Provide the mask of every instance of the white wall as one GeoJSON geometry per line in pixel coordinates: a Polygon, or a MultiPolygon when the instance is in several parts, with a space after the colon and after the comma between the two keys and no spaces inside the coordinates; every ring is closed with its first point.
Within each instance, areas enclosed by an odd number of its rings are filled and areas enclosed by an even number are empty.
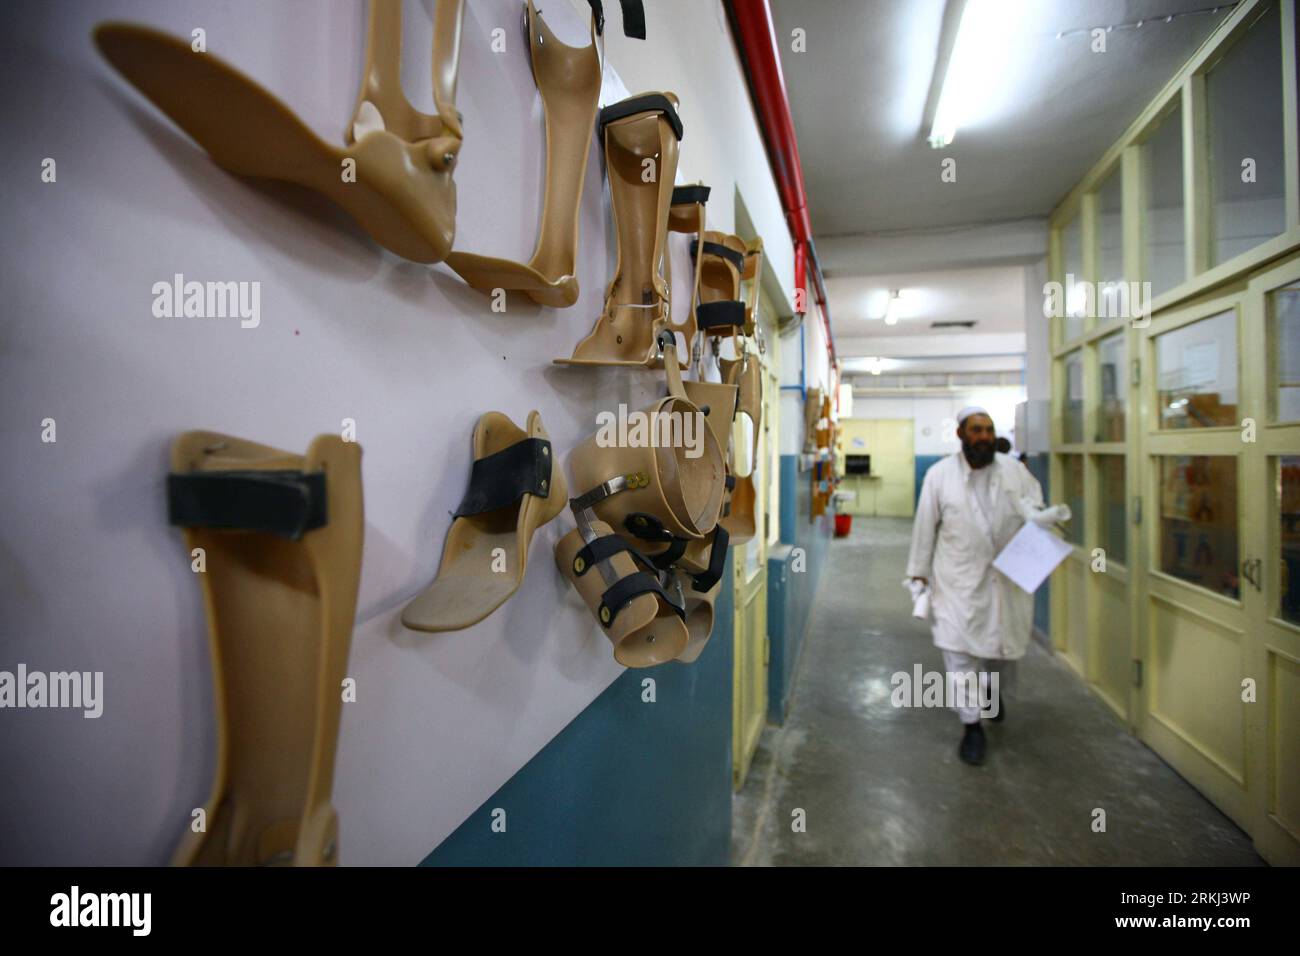
{"type": "Polygon", "coordinates": [[[967,405],[979,405],[987,409],[992,417],[998,434],[1007,436],[1015,444],[1015,405],[1024,399],[1024,389],[1019,387],[982,387],[940,396],[911,396],[889,397],[870,396],[858,391],[854,398],[854,419],[912,419],[914,423],[914,452],[916,456],[945,455],[959,450],[960,443],[955,434],[956,414],[967,405]]]}
{"type": "MultiPolygon", "coordinates": [[[[337,140],[350,116],[364,48],[363,4],[300,5],[65,1],[6,5],[6,35],[19,37],[0,67],[12,102],[0,205],[15,237],[0,267],[7,299],[0,327],[6,521],[0,532],[0,568],[7,595],[0,668],[103,670],[107,703],[99,721],[55,710],[0,713],[0,817],[10,825],[3,862],[161,864],[207,793],[216,750],[204,614],[179,533],[165,525],[164,478],[170,441],[184,429],[211,428],[301,453],[312,437],[354,417],[362,450],[367,523],[359,608],[349,667],[359,698],[344,707],[335,786],[344,864],[416,863],[621,673],[585,606],[554,571],[551,548],[571,520],[564,514],[535,537],[528,579],[510,602],[474,629],[431,637],[403,629],[399,611],[434,576],[449,518],[468,481],[471,427],[482,412],[496,408],[520,422],[537,407],[561,455],[594,429],[597,409],[646,405],[662,386],[656,373],[554,367],[592,327],[614,257],[600,164],[593,147],[581,209],[580,302],[559,312],[513,297],[502,315],[445,269],[404,262],[381,250],[341,212],[312,195],[228,176],[97,57],[88,37],[95,22],[119,18],[146,22],[178,35],[203,26],[211,50],[267,85],[327,140],[337,140]],[[191,279],[261,281],[262,323],[256,330],[219,320],[152,318],[150,286],[179,271],[191,279]],[[40,160],[57,158],[58,183],[40,183],[40,160]],[[41,444],[40,421],[57,419],[58,443],[41,444]]],[[[617,5],[609,4],[609,60],[631,89],[673,89],[682,96],[684,177],[713,185],[710,224],[726,228],[737,182],[768,245],[769,263],[788,279],[792,254],[719,5],[681,2],[650,7],[648,43],[623,42],[617,5]]],[[[477,0],[467,5],[458,96],[468,135],[458,165],[458,247],[526,259],[533,247],[542,178],[541,110],[524,50],[518,0],[477,0]],[[489,50],[493,28],[505,29],[507,52],[489,50]]],[[[427,108],[432,2],[408,2],[403,77],[415,106],[427,108]]],[[[543,10],[548,23],[566,43],[586,43],[586,15],[559,3],[543,10]]],[[[675,277],[688,272],[684,236],[673,243],[675,277]]]]}

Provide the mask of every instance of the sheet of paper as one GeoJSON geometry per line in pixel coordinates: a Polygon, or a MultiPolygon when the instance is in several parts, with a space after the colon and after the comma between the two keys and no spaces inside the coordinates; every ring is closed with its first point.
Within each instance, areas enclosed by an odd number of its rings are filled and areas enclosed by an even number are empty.
{"type": "Polygon", "coordinates": [[[1034,593],[1051,572],[1069,555],[1072,549],[1070,544],[1038,525],[1028,521],[994,560],[993,565],[1027,593],[1034,593]]]}

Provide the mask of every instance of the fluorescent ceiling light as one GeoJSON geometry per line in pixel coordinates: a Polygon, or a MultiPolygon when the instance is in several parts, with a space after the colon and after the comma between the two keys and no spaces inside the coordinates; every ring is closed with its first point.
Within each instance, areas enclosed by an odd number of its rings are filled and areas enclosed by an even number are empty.
{"type": "Polygon", "coordinates": [[[987,99],[999,69],[1006,65],[1008,24],[1014,21],[1014,12],[993,0],[967,0],[962,13],[956,36],[946,68],[929,138],[930,147],[937,149],[944,148],[953,142],[956,132],[987,99]]]}
{"type": "Polygon", "coordinates": [[[900,317],[900,300],[901,290],[891,290],[885,313],[884,320],[885,324],[891,326],[896,325],[900,317]]]}
{"type": "Polygon", "coordinates": [[[844,359],[842,366],[843,373],[858,374],[868,373],[877,376],[883,372],[892,370],[899,364],[898,360],[876,356],[861,356],[844,359]]]}

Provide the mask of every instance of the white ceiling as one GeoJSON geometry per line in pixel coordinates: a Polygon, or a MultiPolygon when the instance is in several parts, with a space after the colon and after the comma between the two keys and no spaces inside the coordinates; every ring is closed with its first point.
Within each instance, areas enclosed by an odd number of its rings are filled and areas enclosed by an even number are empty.
{"type": "MultiPolygon", "coordinates": [[[[1114,141],[1231,9],[1164,22],[1162,16],[1214,6],[1211,0],[1007,0],[1003,1],[1005,48],[990,52],[990,67],[999,73],[984,107],[945,150],[930,150],[927,106],[945,23],[945,0],[772,0],[773,14],[809,198],[815,238],[1043,217],[1114,141]],[[1058,32],[1144,20],[1142,29],[1117,29],[1108,34],[1106,53],[1093,53],[1087,32],[1056,38],[1058,32]],[[940,182],[940,161],[948,155],[957,160],[957,182],[940,182]],[[796,27],[806,30],[806,52],[791,52],[791,33],[796,27]]],[[[956,16],[948,14],[950,35],[956,16]]]]}
{"type": "MultiPolygon", "coordinates": [[[[931,331],[933,322],[976,321],[969,332],[977,334],[1024,332],[1025,292],[1024,269],[1018,266],[938,272],[896,273],[866,277],[830,277],[826,279],[827,298],[833,305],[837,339],[861,336],[884,337],[912,336],[931,331]],[[891,290],[899,290],[899,321],[893,326],[885,325],[884,314],[891,290]]],[[[958,328],[948,330],[951,334],[968,331],[958,328]]]]}

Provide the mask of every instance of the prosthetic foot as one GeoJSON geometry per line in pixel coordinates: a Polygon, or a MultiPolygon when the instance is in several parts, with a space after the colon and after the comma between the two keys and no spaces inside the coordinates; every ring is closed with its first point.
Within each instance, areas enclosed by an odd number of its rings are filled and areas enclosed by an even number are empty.
{"type": "Polygon", "coordinates": [[[120,73],[202,146],[219,166],[232,173],[295,183],[321,192],[343,207],[380,245],[405,258],[421,262],[441,262],[451,248],[457,199],[451,173],[464,136],[454,104],[463,0],[439,0],[436,7],[433,52],[433,87],[439,115],[429,116],[413,109],[402,93],[400,81],[401,0],[371,0],[367,60],[346,148],[329,145],[309,130],[287,106],[249,78],[211,53],[195,53],[188,42],[146,27],[115,23],[101,24],[93,34],[100,52],[120,73]]]}
{"type": "Polygon", "coordinates": [[[695,333],[693,312],[683,323],[673,324],[670,303],[670,274],[666,239],[682,126],[676,111],[677,101],[672,93],[649,93],[627,99],[601,110],[600,119],[618,243],[618,265],[607,291],[604,308],[591,333],[578,344],[570,358],[555,360],[559,364],[657,367],[663,359],[657,340],[661,330],[681,334],[688,345],[695,333]]]}
{"type": "Polygon", "coordinates": [[[551,33],[531,0],[527,1],[525,13],[533,74],[542,100],[545,115],[546,175],[544,201],[536,247],[528,263],[458,251],[447,256],[447,265],[476,290],[490,294],[496,288],[522,291],[536,303],[553,307],[569,307],[577,301],[579,290],[575,269],[579,231],[579,208],[602,79],[602,55],[596,41],[604,29],[599,7],[593,7],[590,46],[572,47],[562,43],[551,33]]]}
{"type": "Polygon", "coordinates": [[[483,620],[516,592],[526,573],[529,545],[536,529],[558,516],[568,496],[564,479],[538,412],[532,411],[523,430],[500,412],[488,412],[479,419],[474,432],[474,457],[469,488],[456,513],[444,543],[442,562],[434,582],[405,608],[401,617],[405,626],[416,630],[436,632],[462,629],[483,620]]]}
{"type": "Polygon", "coordinates": [[[208,621],[218,727],[218,759],[202,832],[187,831],[174,856],[175,865],[337,864],[338,823],[331,796],[342,693],[358,591],[363,533],[363,512],[359,446],[329,435],[316,437],[305,457],[211,432],[188,432],[173,442],[168,487],[170,523],[184,527],[187,548],[204,562],[200,579],[208,621]]]}

